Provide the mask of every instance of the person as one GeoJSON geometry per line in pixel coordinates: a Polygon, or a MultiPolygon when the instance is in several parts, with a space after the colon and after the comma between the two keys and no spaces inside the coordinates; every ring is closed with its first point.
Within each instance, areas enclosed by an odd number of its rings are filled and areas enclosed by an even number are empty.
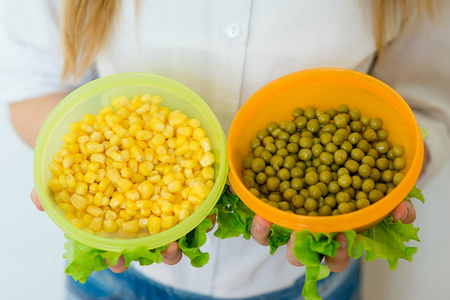
{"type": "MultiPolygon", "coordinates": [[[[429,157],[424,177],[428,179],[448,155],[450,106],[445,103],[445,95],[450,94],[444,56],[450,45],[441,31],[449,32],[448,20],[442,27],[433,26],[425,17],[423,28],[418,30],[416,21],[422,8],[415,10],[404,2],[375,1],[359,3],[355,1],[215,1],[122,1],[66,1],[61,15],[58,1],[23,1],[9,3],[5,21],[9,39],[4,45],[10,48],[10,57],[2,62],[1,73],[2,82],[1,97],[10,103],[10,119],[20,136],[33,148],[40,127],[54,106],[76,87],[98,77],[121,72],[149,72],[173,78],[197,92],[210,106],[227,132],[234,116],[242,103],[265,84],[288,73],[315,67],[339,67],[368,73],[388,83],[403,96],[414,110],[419,123],[430,128],[429,157]],[[59,45],[59,30],[63,33],[63,47],[59,45]],[[374,24],[374,35],[370,29],[370,19],[374,24]],[[13,22],[20,14],[22,22],[13,22]],[[409,9],[417,13],[409,17],[409,9]],[[397,18],[390,17],[394,12],[398,14],[397,18]]],[[[89,299],[101,297],[108,299],[202,299],[228,298],[269,299],[299,299],[305,271],[292,253],[292,241],[272,256],[268,255],[267,247],[270,223],[256,215],[252,227],[252,240],[236,239],[218,240],[210,234],[204,249],[211,254],[211,261],[203,268],[193,269],[182,255],[176,243],[172,243],[164,254],[164,264],[126,269],[120,261],[108,271],[94,273],[84,286],[68,279],[69,299],[89,299]]],[[[337,235],[340,247],[335,258],[325,257],[325,263],[334,273],[319,283],[319,291],[323,299],[359,299],[359,263],[348,258],[345,236],[337,235]]],[[[394,220],[412,223],[416,216],[414,206],[405,200],[393,212],[394,220]]],[[[37,208],[43,210],[33,191],[31,197],[37,208]]],[[[435,13],[434,7],[428,3],[429,14],[435,13]]],[[[442,14],[448,13],[448,7],[443,5],[442,14]]]]}

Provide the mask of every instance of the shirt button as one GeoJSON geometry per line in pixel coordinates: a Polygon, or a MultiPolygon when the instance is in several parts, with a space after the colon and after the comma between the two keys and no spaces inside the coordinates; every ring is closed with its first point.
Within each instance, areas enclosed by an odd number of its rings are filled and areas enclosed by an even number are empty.
{"type": "Polygon", "coordinates": [[[238,38],[241,34],[242,33],[242,29],[240,25],[236,23],[230,23],[226,28],[226,32],[227,36],[234,39],[238,38]]]}

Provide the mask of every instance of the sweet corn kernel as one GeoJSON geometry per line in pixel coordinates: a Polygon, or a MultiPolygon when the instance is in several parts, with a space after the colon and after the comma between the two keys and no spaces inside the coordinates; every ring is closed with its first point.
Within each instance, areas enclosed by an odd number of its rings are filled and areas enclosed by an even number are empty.
{"type": "Polygon", "coordinates": [[[174,216],[162,216],[161,219],[161,228],[164,229],[168,229],[174,226],[174,216]]]}
{"type": "Polygon", "coordinates": [[[139,228],[139,225],[137,220],[133,220],[125,222],[124,222],[121,227],[124,232],[130,233],[134,233],[138,232],[139,228]]]}
{"type": "Polygon", "coordinates": [[[143,175],[138,173],[134,173],[131,178],[131,181],[134,183],[139,183],[145,180],[147,178],[143,175]]]}
{"type": "Polygon", "coordinates": [[[115,160],[112,164],[112,168],[120,170],[121,169],[127,167],[127,162],[123,161],[122,162],[116,161],[115,160]]]}
{"type": "Polygon", "coordinates": [[[205,131],[201,128],[197,128],[193,130],[193,138],[198,141],[199,141],[205,137],[206,135],[205,131]]]}
{"type": "Polygon", "coordinates": [[[140,195],[138,191],[136,190],[130,190],[125,192],[125,196],[126,198],[131,200],[134,201],[138,200],[140,197],[140,195]]]}
{"type": "Polygon", "coordinates": [[[144,153],[141,147],[137,146],[138,145],[133,145],[130,150],[130,152],[131,156],[139,162],[143,162],[145,159],[144,153]]]}
{"type": "Polygon", "coordinates": [[[159,233],[161,229],[161,219],[158,217],[154,216],[150,216],[148,220],[148,230],[150,235],[153,235],[159,233]]]}
{"type": "Polygon", "coordinates": [[[206,152],[203,156],[199,162],[203,167],[207,167],[212,165],[215,161],[215,159],[214,155],[210,152],[206,152]]]}
{"type": "Polygon", "coordinates": [[[75,189],[75,193],[82,196],[86,195],[88,188],[88,186],[86,182],[78,182],[75,189]]]}
{"type": "Polygon", "coordinates": [[[181,135],[183,136],[190,137],[192,135],[193,131],[191,127],[186,126],[184,127],[178,127],[176,133],[177,131],[177,135],[181,135]]]}
{"type": "Polygon", "coordinates": [[[90,172],[97,173],[100,167],[100,164],[99,163],[94,161],[94,162],[91,161],[88,165],[87,169],[89,173],[90,172]]]}
{"type": "Polygon", "coordinates": [[[166,200],[162,202],[161,206],[161,210],[163,214],[169,214],[173,212],[173,205],[168,201],[166,200]]]}
{"type": "Polygon", "coordinates": [[[107,232],[112,232],[116,231],[118,227],[116,222],[112,219],[107,219],[103,221],[103,229],[107,232]]]}
{"type": "Polygon", "coordinates": [[[104,154],[96,153],[95,153],[90,156],[91,163],[92,162],[98,162],[100,164],[104,164],[106,158],[104,154]]]}
{"type": "MultiPolygon", "coordinates": [[[[185,159],[187,160],[182,160],[181,162],[181,166],[184,168],[190,169],[194,168],[197,164],[197,162],[193,160],[189,160],[185,159]]],[[[185,173],[186,178],[187,177],[185,173]]]]}
{"type": "Polygon", "coordinates": [[[87,142],[86,144],[86,148],[88,152],[93,153],[99,153],[104,151],[104,145],[96,142],[87,142]]]}
{"type": "Polygon", "coordinates": [[[88,227],[91,230],[95,232],[100,231],[102,228],[103,219],[101,218],[93,218],[88,227]]]}
{"type": "Polygon", "coordinates": [[[84,181],[91,184],[94,183],[95,180],[97,176],[97,174],[93,172],[89,171],[87,172],[86,172],[85,176],[84,181]]]}
{"type": "Polygon", "coordinates": [[[127,167],[120,169],[120,173],[123,178],[128,178],[128,179],[132,177],[133,173],[131,169],[127,167]]]}
{"type": "Polygon", "coordinates": [[[127,105],[129,102],[128,98],[125,96],[119,96],[121,97],[117,97],[113,99],[112,99],[111,103],[114,108],[118,109],[122,107],[127,105]]]}
{"type": "Polygon", "coordinates": [[[151,139],[152,139],[153,136],[151,132],[147,130],[141,130],[136,133],[136,139],[142,141],[147,141],[151,139]]]}
{"type": "Polygon", "coordinates": [[[80,211],[84,209],[86,209],[85,208],[87,204],[87,199],[84,197],[78,194],[73,194],[70,199],[71,203],[76,210],[80,211]]]}
{"type": "Polygon", "coordinates": [[[190,214],[188,209],[184,208],[182,208],[181,210],[180,208],[179,216],[179,220],[181,221],[187,218],[190,214]]]}
{"type": "Polygon", "coordinates": [[[130,180],[122,178],[121,178],[117,180],[117,186],[119,191],[126,191],[130,189],[133,185],[133,184],[130,180]]]}
{"type": "Polygon", "coordinates": [[[201,199],[205,199],[208,195],[210,193],[210,189],[202,182],[200,181],[196,181],[198,182],[194,183],[194,188],[197,194],[201,199]]]}
{"type": "Polygon", "coordinates": [[[49,169],[53,176],[57,176],[64,171],[64,167],[55,161],[51,161],[53,162],[49,165],[49,169]]]}
{"type": "Polygon", "coordinates": [[[81,219],[77,218],[75,218],[71,219],[72,226],[73,225],[78,228],[80,229],[84,227],[85,225],[85,224],[81,219]]]}
{"type": "Polygon", "coordinates": [[[181,192],[182,186],[182,185],[181,181],[177,180],[173,180],[172,182],[168,184],[168,191],[171,193],[177,193],[181,192]]]}
{"type": "Polygon", "coordinates": [[[97,206],[93,205],[89,205],[86,209],[87,213],[96,218],[98,218],[103,217],[104,213],[104,211],[100,208],[97,206]]]}

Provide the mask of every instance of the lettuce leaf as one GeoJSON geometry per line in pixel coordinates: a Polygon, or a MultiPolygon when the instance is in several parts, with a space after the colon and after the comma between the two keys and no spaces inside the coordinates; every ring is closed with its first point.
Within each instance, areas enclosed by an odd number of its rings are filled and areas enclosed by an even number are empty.
{"type": "MultiPolygon", "coordinates": [[[[396,270],[399,258],[411,261],[413,254],[417,252],[417,247],[408,247],[403,244],[412,240],[419,241],[417,234],[419,228],[414,228],[413,224],[404,224],[399,221],[394,223],[391,215],[374,227],[358,235],[354,230],[344,231],[348,241],[349,256],[355,259],[361,258],[365,253],[365,261],[372,261],[378,258],[388,260],[390,270],[396,270]]],[[[335,257],[340,244],[333,239],[337,233],[313,233],[306,230],[295,232],[293,253],[305,266],[305,282],[302,293],[304,299],[321,299],[317,290],[317,282],[329,276],[330,270],[321,263],[323,256],[335,257]]],[[[236,195],[231,195],[226,187],[223,194],[214,211],[217,215],[219,227],[215,232],[215,236],[223,239],[225,238],[242,236],[247,239],[251,238],[250,230],[254,214],[236,195]]],[[[275,253],[279,246],[286,244],[289,240],[292,230],[273,224],[269,238],[270,254],[275,253]]],[[[424,198],[420,190],[415,186],[406,198],[417,198],[424,203],[424,198]]]]}
{"type": "MultiPolygon", "coordinates": [[[[67,241],[65,244],[66,253],[62,256],[66,258],[68,263],[65,270],[66,274],[71,276],[75,280],[84,283],[92,272],[107,269],[108,265],[105,261],[106,258],[110,265],[115,265],[120,257],[124,255],[125,265],[127,268],[132,261],[137,261],[140,265],[145,266],[155,263],[161,263],[163,259],[162,251],[166,250],[168,245],[163,246],[155,249],[149,250],[145,246],[140,246],[133,250],[124,250],[120,252],[105,251],[93,248],[79,242],[65,234],[67,241]]],[[[206,241],[206,232],[212,225],[211,220],[205,218],[196,228],[183,237],[179,239],[179,246],[182,251],[191,261],[191,265],[195,267],[203,267],[209,260],[209,254],[201,252],[200,248],[206,241]]]]}
{"type": "Polygon", "coordinates": [[[422,135],[422,139],[425,140],[429,135],[429,128],[425,127],[420,127],[421,135],[422,135]]]}
{"type": "Polygon", "coordinates": [[[405,198],[405,200],[410,200],[410,198],[414,198],[419,200],[423,203],[425,203],[425,199],[420,189],[416,187],[416,185],[415,184],[413,188],[405,198]]]}

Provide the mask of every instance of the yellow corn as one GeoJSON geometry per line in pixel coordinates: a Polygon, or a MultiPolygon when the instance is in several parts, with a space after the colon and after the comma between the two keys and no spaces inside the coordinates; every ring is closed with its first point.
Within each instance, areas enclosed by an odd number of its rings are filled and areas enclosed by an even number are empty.
{"type": "Polygon", "coordinates": [[[86,182],[78,182],[75,189],[75,193],[82,196],[86,195],[88,188],[88,186],[86,182]]]}
{"type": "Polygon", "coordinates": [[[106,174],[108,179],[112,182],[115,183],[117,183],[120,178],[121,180],[121,177],[119,171],[117,169],[111,168],[113,169],[109,169],[106,174]]]}
{"type": "Polygon", "coordinates": [[[150,140],[153,136],[151,132],[147,130],[141,130],[136,133],[136,139],[142,141],[146,141],[150,140]]]}
{"type": "Polygon", "coordinates": [[[197,128],[193,130],[193,138],[198,141],[202,140],[206,135],[205,131],[201,128],[197,128]]]}
{"type": "Polygon", "coordinates": [[[150,235],[153,235],[159,233],[161,229],[161,219],[158,217],[154,216],[150,216],[148,220],[148,230],[150,235]]]}
{"type": "Polygon", "coordinates": [[[49,165],[49,169],[53,176],[57,176],[64,171],[64,167],[55,161],[51,161],[53,162],[49,165]]]}
{"type": "Polygon", "coordinates": [[[73,194],[70,199],[71,203],[76,210],[80,211],[82,210],[86,207],[87,203],[87,199],[84,197],[78,194],[73,194]]]}
{"type": "Polygon", "coordinates": [[[199,162],[203,167],[207,167],[212,165],[215,161],[215,159],[214,155],[210,152],[206,152],[200,160],[199,162]]]}
{"type": "Polygon", "coordinates": [[[133,185],[133,184],[130,180],[122,178],[121,178],[117,180],[117,184],[118,190],[122,192],[125,191],[130,190],[133,185]]]}
{"type": "Polygon", "coordinates": [[[131,169],[127,167],[125,167],[120,170],[121,177],[122,176],[124,178],[128,178],[128,179],[132,177],[133,173],[131,169]]]}
{"type": "Polygon", "coordinates": [[[200,181],[196,181],[198,182],[194,183],[194,188],[197,194],[201,199],[205,199],[208,195],[210,193],[210,189],[202,182],[200,181]]]}
{"type": "Polygon", "coordinates": [[[114,219],[107,219],[103,221],[103,229],[107,232],[112,232],[116,231],[118,227],[114,219]]]}
{"type": "Polygon", "coordinates": [[[87,213],[96,218],[103,217],[104,213],[104,211],[100,208],[97,206],[93,205],[89,205],[86,209],[87,213]]]}
{"type": "Polygon", "coordinates": [[[125,96],[119,96],[121,97],[117,97],[113,99],[112,99],[111,103],[114,108],[118,109],[122,107],[127,105],[129,102],[128,98],[125,96]]]}
{"type": "Polygon", "coordinates": [[[164,229],[168,229],[174,226],[174,216],[162,216],[161,219],[161,228],[164,229]]]}
{"type": "Polygon", "coordinates": [[[122,194],[120,193],[115,195],[110,199],[109,204],[109,206],[113,209],[118,207],[122,205],[125,201],[125,196],[122,194]]]}
{"type": "Polygon", "coordinates": [[[92,162],[98,162],[100,164],[104,164],[106,158],[104,154],[96,153],[95,153],[90,156],[91,163],[92,162]]]}
{"type": "Polygon", "coordinates": [[[100,153],[104,151],[104,146],[102,144],[95,142],[88,142],[86,145],[86,149],[91,153],[100,153]]]}
{"type": "Polygon", "coordinates": [[[72,226],[73,225],[78,228],[80,229],[84,227],[85,225],[85,224],[81,219],[77,218],[75,218],[71,219],[72,226]]]}
{"type": "Polygon", "coordinates": [[[93,218],[88,227],[91,230],[95,232],[100,231],[102,228],[102,220],[103,222],[102,218],[93,218]]]}
{"type": "Polygon", "coordinates": [[[125,196],[126,198],[131,200],[134,201],[138,200],[140,197],[140,195],[138,191],[136,190],[130,190],[125,192],[125,196]]]}
{"type": "Polygon", "coordinates": [[[122,230],[125,232],[130,233],[134,233],[138,232],[139,228],[139,225],[137,219],[129,221],[123,223],[122,226],[122,230]]]}
{"type": "Polygon", "coordinates": [[[94,183],[95,180],[97,176],[97,174],[93,172],[89,171],[87,172],[86,172],[85,176],[84,181],[91,184],[94,183]]]}

